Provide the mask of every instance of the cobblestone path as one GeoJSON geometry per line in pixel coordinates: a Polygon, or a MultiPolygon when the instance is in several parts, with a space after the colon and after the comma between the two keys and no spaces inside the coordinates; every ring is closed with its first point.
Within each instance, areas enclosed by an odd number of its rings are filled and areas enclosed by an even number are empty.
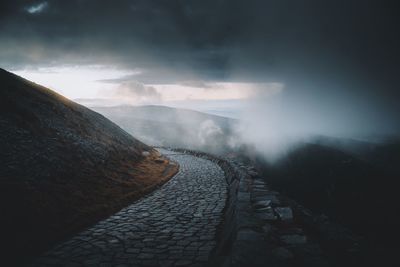
{"type": "Polygon", "coordinates": [[[180,164],[180,170],[171,180],[152,193],[81,233],[66,242],[59,245],[35,261],[34,266],[195,266],[202,266],[206,264],[216,244],[216,230],[221,220],[223,210],[227,196],[227,186],[223,171],[213,162],[189,155],[163,150],[159,151],[180,164]]]}

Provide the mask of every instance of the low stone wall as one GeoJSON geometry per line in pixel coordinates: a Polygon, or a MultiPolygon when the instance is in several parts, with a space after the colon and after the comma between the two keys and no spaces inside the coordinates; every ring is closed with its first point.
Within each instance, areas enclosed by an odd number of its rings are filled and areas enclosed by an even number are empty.
{"type": "Polygon", "coordinates": [[[223,223],[219,226],[217,246],[213,254],[212,260],[209,264],[212,266],[231,266],[231,254],[232,245],[236,239],[237,229],[237,212],[236,210],[238,206],[237,199],[241,175],[235,168],[231,162],[216,156],[207,153],[185,149],[169,149],[177,152],[184,153],[209,160],[219,165],[222,170],[224,171],[226,180],[228,185],[228,196],[224,211],[223,223]]]}
{"type": "Polygon", "coordinates": [[[341,257],[340,261],[347,263],[357,258],[358,250],[357,239],[345,229],[331,222],[326,218],[322,221],[319,216],[314,214],[291,199],[269,188],[264,177],[260,176],[254,167],[239,161],[222,159],[206,153],[183,149],[173,149],[177,152],[186,153],[216,162],[223,169],[229,188],[229,194],[225,208],[223,222],[220,226],[217,239],[217,246],[213,254],[212,261],[208,266],[240,267],[255,266],[263,266],[267,263],[272,266],[329,266],[333,262],[338,261],[338,252],[341,257]]]}

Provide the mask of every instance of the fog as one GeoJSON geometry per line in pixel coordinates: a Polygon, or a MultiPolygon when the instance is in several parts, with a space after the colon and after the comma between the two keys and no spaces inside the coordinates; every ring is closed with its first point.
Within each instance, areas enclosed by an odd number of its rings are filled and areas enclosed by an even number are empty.
{"type": "Polygon", "coordinates": [[[128,106],[106,107],[94,107],[93,109],[107,117],[116,123],[129,133],[149,145],[200,150],[216,154],[222,154],[231,151],[236,145],[238,141],[231,141],[234,139],[233,130],[237,121],[235,120],[185,109],[178,109],[162,106],[156,106],[128,106]]]}
{"type": "MultiPolygon", "coordinates": [[[[188,100],[179,101],[179,104],[159,101],[164,105],[178,106],[181,108],[168,108],[161,106],[141,106],[93,107],[98,111],[118,124],[134,136],[151,145],[194,149],[221,155],[233,152],[241,152],[245,148],[263,156],[268,162],[275,162],[305,143],[320,142],[322,137],[377,143],[399,136],[398,116],[395,110],[391,110],[382,99],[374,98],[369,87],[362,88],[353,81],[341,82],[336,79],[321,81],[320,76],[306,79],[276,79],[272,82],[246,82],[229,81],[230,88],[239,87],[234,90],[244,90],[242,99],[215,101],[199,100],[195,102],[188,100]],[[224,108],[227,114],[233,113],[238,115],[234,118],[223,117],[213,114],[213,110],[219,108],[217,114],[223,114],[224,108]]],[[[129,95],[141,98],[146,97],[150,94],[140,86],[130,86],[129,95]]],[[[161,90],[151,87],[151,94],[163,95],[161,90]]],[[[210,90],[218,90],[213,88],[205,81],[198,82],[210,90]]]]}
{"type": "MultiPolygon", "coordinates": [[[[62,72],[63,82],[51,88],[63,87],[63,95],[73,96],[93,105],[97,96],[105,106],[123,97],[129,105],[133,100],[149,104],[171,105],[162,100],[179,101],[180,107],[208,112],[218,110],[220,114],[239,114],[240,124],[230,129],[224,141],[220,142],[221,130],[226,136],[225,128],[212,118],[197,120],[170,121],[164,135],[151,130],[130,132],[154,143],[181,145],[215,151],[219,142],[235,151],[244,145],[252,146],[271,160],[281,157],[298,143],[311,140],[315,134],[369,141],[398,135],[400,112],[398,82],[400,55],[398,3],[394,1],[322,1],[317,0],[297,1],[284,0],[258,1],[214,1],[210,0],[196,1],[93,1],[43,1],[36,3],[9,0],[0,2],[0,60],[2,67],[16,71],[49,67],[59,69],[63,66],[102,66],[126,74],[122,77],[101,74],[96,83],[77,84],[78,77],[67,77],[62,72]],[[260,88],[249,95],[237,91],[239,84],[258,84],[260,88]],[[228,110],[221,110],[221,105],[211,109],[208,104],[218,98],[219,103],[235,102],[228,110]],[[281,85],[279,92],[270,93],[270,84],[281,85]],[[225,83],[226,92],[213,89],[225,83]],[[193,100],[200,102],[192,106],[193,100]]],[[[139,129],[149,129],[143,122],[139,129]]]]}
{"type": "Polygon", "coordinates": [[[390,138],[399,137],[399,126],[397,122],[398,116],[395,111],[389,109],[378,99],[374,99],[364,91],[364,94],[354,92],[363,90],[332,90],[333,84],[328,88],[316,87],[324,84],[314,83],[315,88],[305,87],[305,83],[289,84],[282,84],[282,89],[279,93],[271,95],[263,94],[260,87],[260,93],[251,98],[247,99],[240,114],[239,123],[235,129],[235,134],[238,139],[238,143],[251,145],[268,160],[272,162],[276,161],[301,144],[314,141],[315,138],[322,136],[344,139],[360,140],[370,142],[383,142],[390,138]]]}

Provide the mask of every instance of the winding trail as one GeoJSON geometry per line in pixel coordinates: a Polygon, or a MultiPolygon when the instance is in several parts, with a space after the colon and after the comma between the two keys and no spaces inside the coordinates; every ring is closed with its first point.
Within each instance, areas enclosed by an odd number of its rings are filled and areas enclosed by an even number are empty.
{"type": "Polygon", "coordinates": [[[59,245],[38,259],[33,265],[38,266],[204,266],[209,260],[212,252],[216,245],[216,230],[222,219],[223,211],[227,197],[227,184],[222,169],[216,164],[208,160],[185,154],[160,149],[161,153],[180,164],[180,170],[174,177],[160,188],[108,218],[100,222],[69,240],[59,245]]]}

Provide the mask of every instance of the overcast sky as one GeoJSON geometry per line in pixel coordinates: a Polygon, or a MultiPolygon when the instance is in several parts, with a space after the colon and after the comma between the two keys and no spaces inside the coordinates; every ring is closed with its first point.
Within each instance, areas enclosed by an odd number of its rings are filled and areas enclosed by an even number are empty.
{"type": "Polygon", "coordinates": [[[351,125],[357,120],[366,129],[372,130],[378,128],[389,132],[398,130],[400,90],[398,84],[400,51],[398,1],[344,0],[329,1],[317,0],[242,0],[122,0],[118,1],[72,0],[67,1],[55,0],[40,1],[2,0],[0,4],[0,63],[1,67],[48,86],[65,95],[86,103],[109,104],[127,103],[138,104],[158,103],[207,100],[215,101],[217,107],[231,100],[233,110],[239,99],[262,99],[278,96],[284,107],[290,106],[299,117],[301,113],[306,117],[317,114],[319,119],[331,121],[350,118],[343,126],[351,125]]]}

